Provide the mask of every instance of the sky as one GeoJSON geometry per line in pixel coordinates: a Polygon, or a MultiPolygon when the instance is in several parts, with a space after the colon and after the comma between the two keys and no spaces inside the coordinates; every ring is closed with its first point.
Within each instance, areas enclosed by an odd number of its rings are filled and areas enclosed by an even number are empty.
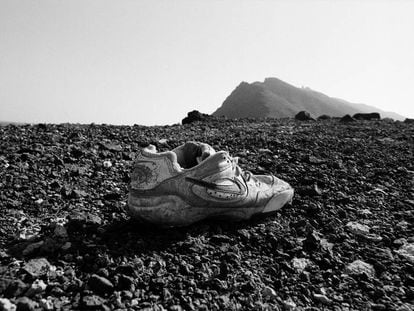
{"type": "Polygon", "coordinates": [[[414,1],[289,1],[225,0],[220,1],[182,0],[115,0],[0,0],[0,121],[62,123],[93,123],[159,125],[179,123],[187,112],[195,109],[205,113],[213,113],[240,82],[262,81],[267,77],[276,77],[299,87],[306,86],[331,96],[358,103],[363,103],[414,118],[413,86],[414,82],[414,1]]]}

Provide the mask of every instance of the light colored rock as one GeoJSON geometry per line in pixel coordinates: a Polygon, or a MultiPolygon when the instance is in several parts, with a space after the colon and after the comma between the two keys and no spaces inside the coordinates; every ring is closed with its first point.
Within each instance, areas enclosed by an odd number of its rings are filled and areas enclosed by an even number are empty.
{"type": "Polygon", "coordinates": [[[39,304],[43,309],[44,310],[49,311],[54,310],[54,305],[52,300],[51,297],[47,297],[46,299],[44,298],[41,299],[39,304]]]}
{"type": "Polygon", "coordinates": [[[369,277],[373,277],[375,274],[375,270],[373,266],[361,260],[356,260],[349,264],[348,264],[345,270],[346,273],[356,275],[365,274],[369,277]]]}
{"type": "Polygon", "coordinates": [[[267,286],[263,289],[262,294],[265,297],[273,298],[277,296],[276,291],[272,288],[268,286],[267,286]]]}
{"type": "Polygon", "coordinates": [[[361,209],[363,210],[359,210],[358,213],[361,215],[367,216],[372,215],[372,212],[368,209],[361,209]]]}
{"type": "Polygon", "coordinates": [[[34,278],[38,278],[38,277],[47,273],[49,269],[50,265],[46,258],[36,258],[30,260],[24,265],[22,269],[32,276],[34,278]]]}
{"type": "Polygon", "coordinates": [[[413,263],[414,265],[414,243],[407,243],[403,245],[395,252],[397,253],[411,263],[413,263]]]}
{"type": "Polygon", "coordinates": [[[107,160],[103,162],[103,166],[106,168],[108,168],[112,167],[112,162],[108,160],[107,160]]]}
{"type": "Polygon", "coordinates": [[[261,148],[257,150],[259,151],[257,152],[262,153],[267,153],[272,154],[272,151],[270,149],[266,148],[261,148]]]}
{"type": "Polygon", "coordinates": [[[407,242],[408,241],[404,238],[400,238],[393,241],[393,243],[394,245],[401,246],[406,244],[407,242]]]}
{"type": "Polygon", "coordinates": [[[301,272],[311,263],[309,259],[303,258],[293,258],[291,262],[291,263],[293,267],[296,271],[301,272]]]}
{"type": "Polygon", "coordinates": [[[346,224],[346,226],[352,233],[360,235],[364,235],[369,233],[370,229],[367,225],[359,224],[361,223],[351,221],[346,224]]]}
{"type": "Polygon", "coordinates": [[[0,310],[5,311],[15,311],[16,309],[16,305],[11,302],[10,301],[9,299],[5,298],[0,298],[0,310]]]}
{"type": "Polygon", "coordinates": [[[289,299],[290,300],[286,300],[282,302],[283,304],[284,309],[288,311],[292,311],[296,309],[297,306],[296,303],[289,299]]]}
{"type": "Polygon", "coordinates": [[[326,295],[314,293],[313,296],[313,297],[315,300],[328,305],[332,303],[332,302],[326,295]]]}

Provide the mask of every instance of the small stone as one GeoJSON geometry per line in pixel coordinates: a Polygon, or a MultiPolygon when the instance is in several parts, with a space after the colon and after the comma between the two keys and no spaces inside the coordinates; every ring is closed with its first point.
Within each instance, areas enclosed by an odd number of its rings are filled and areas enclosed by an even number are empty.
{"type": "Polygon", "coordinates": [[[34,278],[38,278],[41,276],[46,274],[49,269],[50,265],[46,258],[35,258],[37,259],[32,259],[23,266],[23,270],[27,273],[32,277],[34,278]]]}
{"type": "Polygon", "coordinates": [[[396,309],[396,311],[410,311],[414,310],[414,304],[406,303],[403,304],[396,309]]]}
{"type": "Polygon", "coordinates": [[[82,303],[85,308],[95,309],[99,309],[103,304],[105,301],[104,299],[98,296],[94,295],[88,295],[83,297],[82,298],[82,303]]]}
{"type": "Polygon", "coordinates": [[[5,298],[0,298],[0,310],[5,311],[15,311],[16,309],[16,305],[11,302],[10,301],[9,299],[5,298]]]}
{"type": "Polygon", "coordinates": [[[346,227],[353,233],[359,235],[365,235],[369,233],[370,229],[367,225],[359,224],[361,223],[351,221],[346,224],[346,227]]]}
{"type": "Polygon", "coordinates": [[[328,305],[332,303],[332,302],[326,295],[314,293],[313,296],[313,297],[315,300],[328,305]]]}
{"type": "Polygon", "coordinates": [[[114,288],[114,285],[107,279],[103,277],[93,274],[90,278],[88,282],[89,287],[95,292],[98,293],[104,294],[113,292],[114,288]]]}
{"type": "Polygon", "coordinates": [[[262,293],[263,297],[266,297],[273,298],[277,296],[276,291],[272,288],[268,286],[267,286],[263,289],[262,293]]]}
{"type": "Polygon", "coordinates": [[[4,292],[4,296],[8,298],[16,297],[22,295],[27,289],[27,285],[22,281],[18,279],[13,281],[12,280],[9,284],[8,281],[9,280],[6,280],[6,284],[8,283],[8,285],[4,292]]]}
{"type": "Polygon", "coordinates": [[[68,233],[66,228],[64,226],[60,225],[56,225],[54,231],[54,236],[58,238],[62,238],[63,239],[68,237],[68,233]]]}
{"type": "Polygon", "coordinates": [[[120,275],[118,281],[118,287],[122,290],[130,290],[134,291],[135,289],[134,282],[134,278],[124,275],[120,275]]]}
{"type": "Polygon", "coordinates": [[[397,253],[411,263],[414,264],[414,243],[407,243],[403,245],[395,252],[397,253]]]}
{"type": "Polygon", "coordinates": [[[16,300],[17,311],[33,311],[36,309],[37,305],[37,303],[27,297],[21,297],[16,300]]]}
{"type": "Polygon", "coordinates": [[[294,268],[296,271],[301,272],[310,264],[310,260],[309,260],[305,258],[293,258],[291,263],[293,268],[294,268]]]}
{"type": "Polygon", "coordinates": [[[264,153],[271,154],[273,153],[270,149],[266,148],[259,148],[258,151],[260,153],[264,153]]]}
{"type": "Polygon", "coordinates": [[[297,306],[296,303],[289,299],[289,300],[282,301],[282,302],[284,309],[288,311],[296,309],[297,306]]]}
{"type": "Polygon", "coordinates": [[[345,272],[352,275],[358,275],[365,274],[369,277],[373,277],[375,274],[375,270],[372,265],[365,262],[361,260],[355,260],[355,261],[347,265],[345,272]]]}
{"type": "Polygon", "coordinates": [[[43,308],[43,310],[49,311],[54,310],[54,305],[52,300],[51,297],[47,297],[46,299],[44,298],[41,299],[39,303],[41,308],[43,308]]]}
{"type": "Polygon", "coordinates": [[[67,242],[63,244],[61,248],[61,249],[66,251],[67,250],[71,248],[72,244],[71,242],[67,242]]]}
{"type": "Polygon", "coordinates": [[[395,240],[394,239],[393,244],[397,246],[401,246],[407,243],[407,240],[404,238],[400,238],[395,240]]]}
{"type": "Polygon", "coordinates": [[[158,142],[160,144],[166,144],[168,141],[168,139],[164,138],[163,139],[159,139],[158,142]]]}
{"type": "Polygon", "coordinates": [[[44,241],[40,241],[38,242],[32,243],[27,246],[22,252],[23,255],[26,256],[33,253],[35,251],[41,247],[44,243],[44,241]]]}
{"type": "Polygon", "coordinates": [[[103,166],[106,168],[108,168],[112,167],[112,162],[108,160],[107,160],[103,162],[103,166]]]}
{"type": "Polygon", "coordinates": [[[363,210],[358,210],[358,213],[363,216],[368,216],[372,215],[372,212],[368,209],[361,209],[363,210]]]}
{"type": "Polygon", "coordinates": [[[42,292],[46,290],[47,285],[45,284],[43,280],[36,279],[32,284],[25,294],[26,296],[30,297],[42,292]]]}

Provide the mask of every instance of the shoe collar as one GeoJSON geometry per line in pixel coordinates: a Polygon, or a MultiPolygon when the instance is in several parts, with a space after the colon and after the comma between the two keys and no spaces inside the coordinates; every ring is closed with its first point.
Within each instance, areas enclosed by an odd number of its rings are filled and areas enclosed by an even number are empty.
{"type": "Polygon", "coordinates": [[[228,162],[231,166],[231,160],[228,154],[228,152],[224,151],[219,151],[211,155],[198,164],[190,168],[185,169],[181,167],[177,160],[177,156],[175,152],[171,151],[157,152],[155,146],[151,145],[146,147],[141,150],[142,155],[146,157],[153,158],[158,158],[165,157],[169,159],[172,163],[175,170],[181,173],[194,171],[206,166],[216,163],[224,161],[228,162]]]}

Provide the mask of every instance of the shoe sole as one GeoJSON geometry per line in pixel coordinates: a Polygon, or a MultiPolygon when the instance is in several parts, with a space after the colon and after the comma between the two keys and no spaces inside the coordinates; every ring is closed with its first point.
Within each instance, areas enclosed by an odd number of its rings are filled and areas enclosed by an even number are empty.
{"type": "Polygon", "coordinates": [[[287,203],[292,201],[294,190],[288,189],[274,196],[267,202],[265,206],[253,207],[199,207],[191,206],[179,197],[174,195],[169,195],[147,198],[139,197],[135,197],[130,194],[128,200],[128,210],[130,215],[134,218],[165,227],[186,226],[204,219],[214,218],[218,218],[227,220],[238,221],[250,219],[252,216],[260,214],[270,214],[282,208],[287,203]]]}

